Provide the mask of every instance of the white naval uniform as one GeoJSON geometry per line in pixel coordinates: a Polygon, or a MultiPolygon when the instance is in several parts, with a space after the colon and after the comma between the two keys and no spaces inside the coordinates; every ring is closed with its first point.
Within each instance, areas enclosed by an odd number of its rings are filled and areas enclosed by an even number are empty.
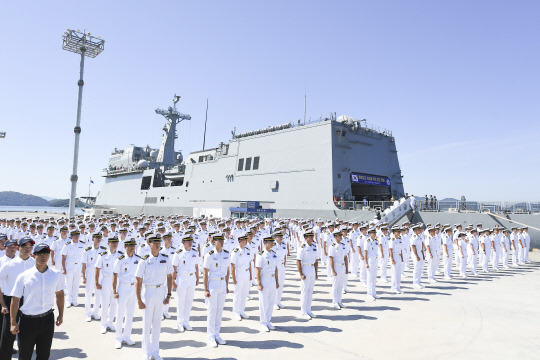
{"type": "Polygon", "coordinates": [[[173,268],[169,257],[159,252],[158,256],[148,255],[140,260],[136,270],[135,276],[142,279],[142,288],[141,299],[145,306],[143,313],[143,328],[142,351],[145,356],[150,357],[155,357],[159,356],[159,340],[160,336],[164,302],[166,294],[162,291],[162,287],[167,287],[167,276],[173,273],[173,268]]]}
{"type": "Polygon", "coordinates": [[[245,310],[246,302],[251,284],[250,276],[250,272],[253,256],[251,250],[247,245],[243,248],[237,247],[231,252],[231,263],[235,265],[235,274],[236,284],[234,289],[232,311],[238,315],[245,315],[245,310]]]}
{"type": "Polygon", "coordinates": [[[267,326],[271,323],[272,314],[275,300],[276,298],[276,287],[277,285],[275,277],[277,268],[278,258],[276,253],[272,250],[268,251],[266,249],[256,254],[255,264],[256,268],[260,269],[260,283],[264,289],[259,290],[259,302],[260,324],[267,326]]]}
{"type": "Polygon", "coordinates": [[[382,235],[378,238],[379,242],[379,259],[380,275],[380,279],[385,282],[389,282],[387,275],[387,268],[389,261],[389,237],[386,235],[382,235]],[[382,254],[381,251],[381,246],[382,248],[382,254]]]}
{"type": "MultiPolygon", "coordinates": [[[[171,262],[172,262],[173,258],[176,254],[177,248],[171,246],[167,249],[164,245],[160,250],[160,253],[162,253],[168,256],[171,262]]],[[[170,305],[170,301],[169,304],[164,304],[163,309],[163,313],[164,317],[169,318],[170,318],[169,313],[168,315],[170,305]]],[[[165,297],[167,294],[167,289],[163,287],[164,295],[165,297]]]]}
{"type": "Polygon", "coordinates": [[[421,279],[424,261],[424,256],[422,244],[423,243],[421,235],[413,234],[410,239],[411,250],[411,254],[413,257],[413,263],[414,267],[413,272],[413,287],[422,287],[421,283],[421,279]],[[412,251],[412,246],[415,246],[417,252],[418,260],[412,251]]]}
{"type": "Polygon", "coordinates": [[[177,299],[178,303],[177,308],[177,327],[188,325],[189,327],[190,317],[196,284],[196,265],[200,263],[198,252],[193,246],[189,251],[184,249],[177,250],[173,258],[172,264],[176,270],[176,283],[177,299]]]}
{"type": "Polygon", "coordinates": [[[503,266],[506,270],[508,267],[508,263],[510,251],[510,243],[509,238],[505,235],[503,235],[501,239],[502,253],[501,251],[503,266]]]}
{"type": "Polygon", "coordinates": [[[428,280],[432,281],[435,280],[435,275],[437,262],[436,259],[437,255],[436,248],[436,240],[435,236],[427,235],[424,240],[425,242],[426,248],[430,247],[429,248],[426,254],[428,256],[427,261],[427,274],[428,280]],[[429,251],[431,251],[431,256],[429,255],[429,251]]]}
{"type": "Polygon", "coordinates": [[[367,274],[366,282],[367,290],[367,295],[376,298],[376,284],[378,260],[378,252],[379,252],[377,239],[371,239],[371,236],[366,236],[365,239],[364,246],[365,262],[367,262],[366,268],[367,274]]]}
{"type": "Polygon", "coordinates": [[[75,242],[71,241],[66,243],[63,248],[61,253],[65,258],[65,268],[66,272],[65,277],[65,289],[67,302],[76,306],[78,305],[78,295],[82,273],[82,265],[83,255],[85,247],[85,243],[80,241],[75,242]]]}
{"type": "Polygon", "coordinates": [[[288,252],[287,246],[282,240],[281,244],[277,244],[272,248],[277,255],[278,260],[277,264],[278,274],[278,278],[279,286],[276,292],[275,304],[280,305],[284,288],[286,268],[286,259],[288,252]]]}
{"type": "Polygon", "coordinates": [[[348,244],[344,242],[334,242],[330,247],[328,252],[329,262],[329,268],[330,266],[330,258],[332,258],[335,272],[336,276],[332,275],[332,304],[342,304],[342,295],[345,284],[346,278],[346,273],[345,258],[348,254],[348,244]]]}
{"type": "Polygon", "coordinates": [[[518,233],[513,231],[510,235],[510,241],[512,250],[513,248],[512,257],[512,263],[513,267],[517,267],[518,265],[518,251],[519,247],[518,238],[518,233]]]}
{"type": "Polygon", "coordinates": [[[115,326],[115,340],[119,342],[126,341],[130,341],[134,311],[136,302],[135,283],[135,271],[141,259],[138,255],[134,254],[130,257],[125,254],[116,259],[113,266],[113,273],[117,275],[117,285],[116,292],[118,293],[117,306],[117,310],[115,326]]]}
{"type": "Polygon", "coordinates": [[[98,248],[94,248],[94,245],[86,248],[83,254],[82,263],[86,264],[85,276],[86,280],[85,289],[85,316],[88,317],[92,316],[97,317],[101,302],[101,298],[100,294],[96,291],[95,274],[95,269],[98,257],[100,256],[100,253],[106,250],[104,247],[98,246],[98,248]],[[93,308],[92,305],[92,298],[93,294],[95,298],[93,308]]]}
{"type": "Polygon", "coordinates": [[[393,261],[392,263],[391,261],[392,281],[391,290],[401,292],[401,282],[402,268],[403,264],[402,257],[403,241],[400,237],[396,238],[392,236],[389,243],[389,249],[392,249],[393,261]]]}
{"type": "Polygon", "coordinates": [[[467,263],[466,258],[467,260],[467,253],[468,243],[467,238],[463,237],[465,238],[461,238],[457,241],[459,241],[458,246],[461,251],[459,255],[462,259],[461,263],[460,264],[460,276],[463,277],[467,277],[466,273],[467,263]],[[461,255],[461,252],[463,252],[463,255],[461,255]]]}
{"type": "Polygon", "coordinates": [[[230,254],[225,250],[218,252],[214,249],[209,252],[205,257],[203,263],[204,269],[208,269],[208,290],[210,293],[210,297],[206,298],[208,307],[207,324],[207,335],[209,340],[212,341],[220,337],[220,333],[223,311],[227,289],[226,279],[230,263],[230,254]]]}
{"type": "Polygon", "coordinates": [[[365,286],[366,284],[367,271],[365,262],[364,253],[365,247],[364,249],[365,242],[367,235],[363,235],[361,232],[358,237],[356,239],[356,243],[355,245],[358,253],[359,259],[359,264],[358,268],[359,272],[359,279],[361,284],[365,286]]]}
{"type": "Polygon", "coordinates": [[[444,251],[443,252],[444,259],[443,260],[444,276],[447,280],[451,278],[452,265],[453,257],[453,239],[451,235],[448,235],[444,234],[442,238],[443,240],[443,250],[444,250],[444,246],[446,245],[446,251],[444,251]]]}
{"type": "Polygon", "coordinates": [[[477,275],[477,261],[479,250],[478,236],[476,236],[471,234],[467,236],[469,237],[468,261],[467,262],[468,266],[471,270],[471,274],[473,275],[477,275]]]}
{"type": "Polygon", "coordinates": [[[301,281],[301,315],[311,315],[311,306],[316,275],[315,268],[315,264],[318,260],[318,251],[314,241],[311,245],[304,243],[298,249],[296,260],[300,260],[301,264],[302,272],[306,279],[301,281]]]}
{"type": "Polygon", "coordinates": [[[109,250],[101,253],[96,263],[96,268],[100,270],[99,280],[102,288],[96,291],[101,296],[101,326],[112,328],[117,306],[117,302],[113,295],[113,268],[115,260],[123,254],[118,251],[111,253],[109,250]]]}

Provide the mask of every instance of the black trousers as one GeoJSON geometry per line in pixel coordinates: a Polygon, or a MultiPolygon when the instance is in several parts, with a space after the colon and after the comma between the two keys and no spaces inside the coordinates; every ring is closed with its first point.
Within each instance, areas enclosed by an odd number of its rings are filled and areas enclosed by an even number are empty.
{"type": "Polygon", "coordinates": [[[55,322],[54,313],[52,312],[42,317],[36,318],[26,316],[22,314],[20,319],[19,328],[19,360],[31,360],[33,355],[34,347],[36,350],[36,360],[48,360],[50,356],[51,347],[54,334],[54,330],[55,322]]]}
{"type": "MultiPolygon", "coordinates": [[[[0,339],[0,360],[10,360],[12,357],[13,346],[16,336],[11,333],[10,313],[6,314],[2,314],[3,321],[2,323],[0,339]]],[[[11,296],[4,295],[4,301],[9,311],[10,310],[11,300],[11,296]]],[[[19,321],[21,312],[19,310],[16,317],[17,322],[19,321]]],[[[22,306],[22,298],[19,305],[22,306]]]]}

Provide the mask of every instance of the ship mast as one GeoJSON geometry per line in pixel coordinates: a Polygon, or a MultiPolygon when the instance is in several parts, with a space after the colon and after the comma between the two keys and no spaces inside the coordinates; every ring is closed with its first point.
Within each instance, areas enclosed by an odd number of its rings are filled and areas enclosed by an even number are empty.
{"type": "Polygon", "coordinates": [[[176,160],[174,144],[177,137],[176,130],[176,125],[185,120],[191,120],[191,115],[183,114],[176,110],[176,105],[181,97],[175,94],[173,100],[173,107],[169,107],[165,110],[159,108],[155,110],[156,113],[164,116],[167,120],[167,122],[163,128],[164,132],[161,145],[159,151],[156,162],[161,163],[166,168],[173,166],[176,160]]]}

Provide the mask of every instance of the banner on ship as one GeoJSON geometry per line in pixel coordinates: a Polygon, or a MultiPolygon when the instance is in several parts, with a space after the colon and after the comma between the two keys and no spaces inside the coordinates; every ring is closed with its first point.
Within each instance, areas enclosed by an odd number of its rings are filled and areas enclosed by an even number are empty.
{"type": "Polygon", "coordinates": [[[355,172],[351,173],[351,181],[352,183],[369,185],[384,186],[388,186],[387,187],[391,186],[391,182],[389,178],[382,176],[372,175],[368,174],[354,173],[355,172]]]}

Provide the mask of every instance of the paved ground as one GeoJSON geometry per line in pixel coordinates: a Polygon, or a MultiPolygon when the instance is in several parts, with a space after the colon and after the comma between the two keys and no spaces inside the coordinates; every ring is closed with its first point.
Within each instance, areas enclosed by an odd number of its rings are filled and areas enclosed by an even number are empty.
{"type": "MultiPolygon", "coordinates": [[[[388,284],[377,286],[381,299],[365,303],[365,290],[356,279],[350,281],[350,294],[344,295],[344,302],[349,308],[341,310],[331,308],[330,285],[323,274],[317,283],[313,310],[319,317],[310,321],[297,319],[299,307],[300,280],[289,262],[283,303],[287,308],[274,312],[273,320],[276,330],[269,333],[259,333],[257,299],[248,302],[247,314],[252,318],[248,320],[236,321],[231,318],[231,295],[227,298],[221,335],[229,343],[216,349],[206,347],[205,322],[206,317],[201,288],[197,290],[192,319],[193,332],[177,333],[174,319],[164,320],[161,339],[161,356],[166,359],[252,359],[256,358],[307,359],[434,359],[537,359],[540,348],[538,325],[540,318],[540,253],[531,253],[532,263],[518,269],[501,271],[463,280],[441,281],[422,290],[412,290],[410,276],[405,279],[403,288],[406,292],[401,295],[390,294],[388,284]]],[[[66,309],[65,323],[56,330],[51,359],[141,359],[141,311],[136,309],[133,337],[137,345],[115,350],[113,334],[100,335],[98,322],[84,323],[83,306],[66,309]]],[[[176,299],[172,299],[171,314],[175,311],[176,299]]],[[[80,301],[83,304],[83,290],[81,286],[80,301]]]]}

